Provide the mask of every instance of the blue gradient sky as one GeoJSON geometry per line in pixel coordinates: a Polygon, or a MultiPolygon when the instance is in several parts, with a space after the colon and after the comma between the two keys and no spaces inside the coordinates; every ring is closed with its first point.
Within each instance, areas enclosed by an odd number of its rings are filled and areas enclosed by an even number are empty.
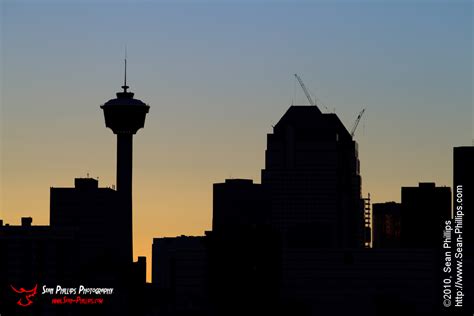
{"type": "Polygon", "coordinates": [[[112,98],[122,84],[124,46],[128,46],[129,84],[136,96],[152,106],[144,129],[135,137],[134,203],[135,255],[150,255],[151,237],[202,233],[211,227],[212,183],[231,177],[247,177],[260,182],[260,171],[264,166],[266,135],[291,104],[308,104],[292,74],[299,73],[313,94],[338,115],[349,130],[362,107],[367,109],[355,136],[359,143],[364,196],[370,191],[374,202],[400,199],[400,187],[417,185],[421,180],[452,186],[452,146],[471,145],[473,137],[473,4],[469,1],[343,1],[278,1],[165,1],[5,1],[1,3],[1,172],[1,217],[7,222],[17,224],[22,216],[33,216],[36,224],[49,223],[49,186],[72,186],[74,177],[90,175],[99,178],[103,187],[115,183],[115,137],[105,126],[99,105],[112,98]]]}

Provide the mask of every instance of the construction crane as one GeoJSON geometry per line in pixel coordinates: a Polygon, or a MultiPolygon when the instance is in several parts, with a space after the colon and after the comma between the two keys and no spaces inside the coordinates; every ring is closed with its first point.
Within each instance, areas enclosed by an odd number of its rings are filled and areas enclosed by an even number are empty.
{"type": "Polygon", "coordinates": [[[350,133],[352,137],[354,136],[355,132],[360,121],[365,111],[365,107],[359,114],[351,130],[351,133],[350,133]]]}
{"type": "Polygon", "coordinates": [[[310,93],[309,92],[304,84],[302,80],[298,75],[299,74],[294,74],[294,75],[298,81],[306,96],[311,106],[312,105],[316,105],[316,104],[311,97],[310,93]]]}
{"type": "MultiPolygon", "coordinates": [[[[294,74],[294,75],[298,81],[307,98],[310,104],[310,105],[317,106],[317,104],[312,98],[308,90],[300,77],[296,74],[294,74]]],[[[322,104],[322,105],[329,113],[329,110],[326,105],[322,104]]],[[[322,103],[320,102],[319,102],[320,104],[322,103]]]]}

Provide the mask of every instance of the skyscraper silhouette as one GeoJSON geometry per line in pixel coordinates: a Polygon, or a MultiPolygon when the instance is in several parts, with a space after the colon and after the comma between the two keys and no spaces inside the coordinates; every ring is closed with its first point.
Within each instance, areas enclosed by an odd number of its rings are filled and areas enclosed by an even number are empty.
{"type": "Polygon", "coordinates": [[[283,234],[284,239],[289,247],[363,247],[363,201],[361,197],[361,178],[359,174],[359,165],[357,144],[335,113],[321,113],[317,106],[291,106],[274,128],[273,133],[268,135],[265,157],[265,168],[262,172],[262,184],[268,188],[271,204],[271,224],[283,234]]]}

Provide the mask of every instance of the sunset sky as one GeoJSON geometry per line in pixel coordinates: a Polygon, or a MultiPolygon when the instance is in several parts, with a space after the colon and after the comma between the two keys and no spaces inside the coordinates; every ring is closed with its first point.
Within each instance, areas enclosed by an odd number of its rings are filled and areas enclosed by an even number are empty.
{"type": "Polygon", "coordinates": [[[250,178],[259,183],[264,161],[266,136],[291,104],[308,104],[293,74],[298,72],[313,95],[338,115],[349,131],[361,109],[367,108],[357,131],[364,197],[369,191],[373,202],[400,201],[400,186],[416,186],[418,182],[435,182],[439,185],[452,186],[452,147],[473,144],[473,5],[471,1],[162,1],[40,1],[5,0],[0,3],[1,147],[0,217],[7,223],[19,224],[21,216],[33,216],[33,224],[49,224],[49,187],[71,187],[75,177],[99,177],[101,187],[115,184],[116,138],[105,126],[101,104],[114,97],[122,84],[124,47],[128,50],[128,82],[135,96],[151,106],[144,129],[139,131],[134,140],[134,256],[146,255],[150,266],[152,237],[202,234],[211,228],[212,202],[212,184],[228,178],[250,178]]]}

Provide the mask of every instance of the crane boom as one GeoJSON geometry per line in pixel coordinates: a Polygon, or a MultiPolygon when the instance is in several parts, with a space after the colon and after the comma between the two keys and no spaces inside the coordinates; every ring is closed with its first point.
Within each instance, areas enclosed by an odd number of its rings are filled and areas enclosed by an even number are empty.
{"type": "Polygon", "coordinates": [[[305,94],[307,98],[310,103],[310,105],[316,105],[312,98],[302,80],[298,75],[299,74],[294,74],[294,75],[298,81],[305,94]]]}
{"type": "Polygon", "coordinates": [[[365,107],[359,114],[351,130],[351,133],[350,133],[352,137],[354,136],[355,132],[360,121],[365,111],[365,107]]]}

